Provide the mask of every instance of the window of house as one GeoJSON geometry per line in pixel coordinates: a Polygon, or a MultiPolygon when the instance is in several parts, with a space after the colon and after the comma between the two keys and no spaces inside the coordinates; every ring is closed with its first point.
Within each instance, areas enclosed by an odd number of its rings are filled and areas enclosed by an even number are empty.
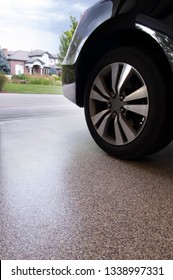
{"type": "Polygon", "coordinates": [[[16,66],[15,64],[15,74],[18,75],[25,73],[24,72],[24,66],[22,65],[17,64],[16,66]]]}

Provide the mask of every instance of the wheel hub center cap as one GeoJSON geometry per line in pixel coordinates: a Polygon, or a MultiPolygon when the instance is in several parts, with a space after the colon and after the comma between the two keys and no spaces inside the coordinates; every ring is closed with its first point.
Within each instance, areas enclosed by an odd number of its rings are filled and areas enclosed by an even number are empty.
{"type": "Polygon", "coordinates": [[[121,108],[125,105],[123,101],[121,101],[118,95],[116,97],[111,99],[111,110],[117,112],[119,112],[121,108]]]}

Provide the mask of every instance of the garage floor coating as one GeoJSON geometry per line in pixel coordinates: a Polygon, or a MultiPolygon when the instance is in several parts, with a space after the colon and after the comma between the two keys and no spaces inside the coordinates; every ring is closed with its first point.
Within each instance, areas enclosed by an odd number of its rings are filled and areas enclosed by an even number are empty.
{"type": "MultiPolygon", "coordinates": [[[[90,136],[86,126],[82,110],[77,110],[71,105],[57,109],[57,114],[50,116],[41,115],[0,122],[1,143],[0,172],[0,259],[7,259],[103,259],[173,259],[173,143],[161,152],[144,161],[134,162],[121,161],[107,155],[97,147],[90,136]]],[[[53,99],[52,106],[56,105],[53,99]]]]}

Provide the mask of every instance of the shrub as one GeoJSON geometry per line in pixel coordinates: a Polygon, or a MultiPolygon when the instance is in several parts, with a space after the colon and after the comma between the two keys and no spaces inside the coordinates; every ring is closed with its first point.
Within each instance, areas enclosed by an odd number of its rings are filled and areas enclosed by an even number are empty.
{"type": "Polygon", "coordinates": [[[15,83],[24,83],[38,85],[61,85],[61,77],[60,77],[56,75],[49,76],[45,75],[37,75],[25,74],[21,74],[19,75],[13,75],[12,77],[12,81],[15,83]]]}
{"type": "Polygon", "coordinates": [[[61,77],[53,74],[51,77],[52,77],[56,80],[54,81],[61,81],[61,77]]]}
{"type": "Polygon", "coordinates": [[[17,75],[13,75],[12,78],[14,80],[26,80],[27,78],[25,74],[19,74],[17,75]]]}
{"type": "Polygon", "coordinates": [[[43,78],[42,81],[43,85],[51,85],[52,83],[52,81],[51,80],[47,78],[43,78]]]}
{"type": "Polygon", "coordinates": [[[39,78],[33,76],[33,78],[29,79],[29,84],[41,85],[42,84],[42,80],[43,79],[39,78]]]}
{"type": "Polygon", "coordinates": [[[57,81],[56,84],[58,86],[62,86],[62,82],[61,81],[57,81]]]}
{"type": "Polygon", "coordinates": [[[56,75],[57,71],[56,68],[52,67],[49,69],[49,75],[56,75]]]}
{"type": "Polygon", "coordinates": [[[50,76],[46,76],[42,75],[43,76],[37,75],[33,75],[29,77],[28,75],[28,82],[29,84],[44,85],[53,85],[55,84],[55,80],[51,77],[50,76]]]}
{"type": "Polygon", "coordinates": [[[4,74],[0,73],[0,90],[2,90],[7,80],[7,79],[4,74]]]}

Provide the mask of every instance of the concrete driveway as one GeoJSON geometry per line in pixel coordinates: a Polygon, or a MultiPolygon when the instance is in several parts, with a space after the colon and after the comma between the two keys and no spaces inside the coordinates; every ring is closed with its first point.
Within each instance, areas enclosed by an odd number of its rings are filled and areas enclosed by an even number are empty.
{"type": "Polygon", "coordinates": [[[143,259],[173,259],[173,148],[172,144],[161,152],[141,162],[133,162],[121,161],[109,156],[99,149],[91,138],[86,126],[83,111],[67,101],[63,96],[0,94],[0,153],[0,259],[7,259],[143,259]]]}

